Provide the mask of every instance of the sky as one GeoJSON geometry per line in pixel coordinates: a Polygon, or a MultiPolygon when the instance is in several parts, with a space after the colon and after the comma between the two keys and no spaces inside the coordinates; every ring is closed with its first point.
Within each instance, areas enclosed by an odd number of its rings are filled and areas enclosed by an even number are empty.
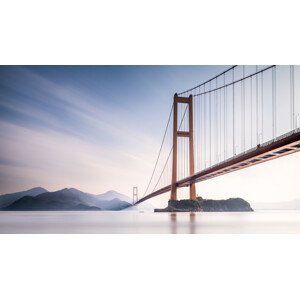
{"type": "MultiPolygon", "coordinates": [[[[174,93],[182,91],[208,79],[229,67],[227,66],[0,66],[0,135],[1,139],[0,158],[0,194],[14,192],[40,186],[52,191],[72,186],[83,191],[98,194],[112,189],[131,196],[133,186],[138,186],[141,196],[147,184],[155,161],[171,106],[174,93]]],[[[249,200],[279,201],[300,198],[296,179],[300,161],[299,153],[197,184],[197,193],[210,198],[223,198],[233,196],[245,197],[249,200]]],[[[166,199],[160,198],[152,201],[160,205],[166,199]]]]}

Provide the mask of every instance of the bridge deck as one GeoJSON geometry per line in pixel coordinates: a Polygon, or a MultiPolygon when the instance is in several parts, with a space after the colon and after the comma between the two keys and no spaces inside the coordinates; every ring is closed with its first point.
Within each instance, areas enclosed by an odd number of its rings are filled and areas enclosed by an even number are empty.
{"type": "MultiPolygon", "coordinates": [[[[300,130],[299,128],[295,130],[260,145],[215,165],[199,172],[192,176],[183,179],[177,182],[177,187],[184,187],[189,186],[193,182],[198,182],[203,181],[222,175],[248,167],[271,160],[287,155],[300,151],[300,130]]],[[[171,185],[168,185],[142,198],[134,204],[135,205],[153,197],[163,194],[171,190],[171,185]]]]}

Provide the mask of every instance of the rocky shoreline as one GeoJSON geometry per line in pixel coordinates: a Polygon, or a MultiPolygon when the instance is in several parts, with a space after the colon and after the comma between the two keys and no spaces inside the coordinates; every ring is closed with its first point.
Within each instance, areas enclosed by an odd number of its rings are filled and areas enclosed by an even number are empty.
{"type": "Polygon", "coordinates": [[[248,202],[241,198],[231,198],[224,200],[215,200],[198,198],[197,200],[169,200],[167,208],[161,209],[154,209],[154,212],[234,212],[239,211],[239,212],[243,211],[248,212],[253,210],[248,202]]]}

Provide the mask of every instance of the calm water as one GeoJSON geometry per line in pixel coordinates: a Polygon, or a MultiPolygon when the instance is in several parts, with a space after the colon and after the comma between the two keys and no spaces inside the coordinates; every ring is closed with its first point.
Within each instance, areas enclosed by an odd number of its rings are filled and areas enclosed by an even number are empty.
{"type": "Polygon", "coordinates": [[[159,213],[130,211],[114,212],[107,211],[95,212],[6,212],[0,211],[0,233],[300,233],[300,211],[272,211],[221,213],[159,213]]]}

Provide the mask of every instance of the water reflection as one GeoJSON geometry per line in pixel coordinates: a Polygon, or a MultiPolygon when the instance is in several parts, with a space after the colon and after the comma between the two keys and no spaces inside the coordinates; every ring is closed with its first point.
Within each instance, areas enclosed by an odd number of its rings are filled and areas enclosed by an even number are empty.
{"type": "Polygon", "coordinates": [[[177,215],[176,213],[172,213],[170,214],[171,224],[171,233],[173,234],[177,234],[177,215]]]}
{"type": "MultiPolygon", "coordinates": [[[[170,226],[171,230],[170,230],[172,234],[177,234],[178,232],[178,227],[179,229],[182,225],[182,223],[178,223],[177,218],[177,213],[174,212],[169,214],[170,216],[170,226]]],[[[195,234],[196,232],[196,213],[192,212],[190,213],[189,214],[189,220],[187,224],[189,233],[191,234],[195,234]]],[[[181,216],[187,216],[187,213],[181,213],[181,216]]]]}
{"type": "Polygon", "coordinates": [[[189,226],[190,229],[189,230],[190,234],[195,234],[196,230],[196,221],[195,223],[196,214],[193,212],[191,212],[189,217],[190,221],[189,226]]]}
{"type": "Polygon", "coordinates": [[[223,212],[213,213],[196,212],[188,213],[151,213],[98,211],[78,212],[10,212],[0,211],[0,233],[104,233],[108,234],[117,233],[167,233],[178,234],[219,233],[300,233],[300,211],[274,211],[221,213],[223,212]]]}

